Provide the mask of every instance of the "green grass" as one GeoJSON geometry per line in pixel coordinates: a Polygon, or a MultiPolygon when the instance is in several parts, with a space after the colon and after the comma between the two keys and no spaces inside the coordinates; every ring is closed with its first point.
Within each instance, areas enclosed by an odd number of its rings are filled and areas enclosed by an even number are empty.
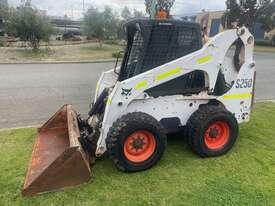
{"type": "Polygon", "coordinates": [[[273,46],[262,46],[256,45],[254,51],[258,52],[262,52],[275,53],[275,46],[271,47],[273,46]]]}
{"type": "Polygon", "coordinates": [[[169,136],[168,147],[164,157],[153,169],[144,172],[133,174],[127,174],[119,172],[107,157],[101,158],[93,169],[93,178],[91,182],[76,188],[68,189],[62,192],[52,193],[32,198],[23,199],[20,194],[23,183],[27,165],[31,154],[32,146],[36,133],[35,129],[25,129],[2,131],[0,133],[0,205],[85,205],[99,206],[104,205],[124,206],[135,205],[155,206],[170,205],[242,205],[256,206],[265,205],[275,205],[275,104],[271,103],[257,103],[251,123],[241,125],[239,139],[231,152],[221,158],[202,159],[193,154],[180,137],[169,136]]]}
{"type": "MultiPolygon", "coordinates": [[[[54,45],[47,47],[44,46],[40,48],[39,52],[33,52],[30,48],[10,47],[0,47],[0,63],[8,63],[27,62],[25,63],[32,62],[36,62],[40,63],[47,62],[64,62],[85,61],[98,60],[113,59],[113,53],[116,53],[122,50],[124,46],[117,44],[110,44],[113,42],[106,42],[101,49],[98,43],[72,44],[74,45],[54,45]]],[[[270,52],[275,53],[275,47],[256,46],[254,51],[261,52],[270,52]]]]}
{"type": "Polygon", "coordinates": [[[102,48],[100,48],[98,43],[88,43],[84,44],[69,45],[59,46],[41,47],[39,51],[35,52],[29,48],[7,47],[0,47],[0,63],[5,63],[28,62],[58,62],[84,61],[96,60],[113,59],[112,54],[121,50],[122,50],[122,46],[118,45],[108,44],[103,44],[102,48]]]}

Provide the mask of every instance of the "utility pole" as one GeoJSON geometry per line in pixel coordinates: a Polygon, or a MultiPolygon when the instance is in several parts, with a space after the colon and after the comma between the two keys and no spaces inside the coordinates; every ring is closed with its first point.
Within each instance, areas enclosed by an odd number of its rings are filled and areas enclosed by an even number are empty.
{"type": "Polygon", "coordinates": [[[85,13],[85,0],[83,0],[83,16],[85,13]]]}
{"type": "Polygon", "coordinates": [[[74,18],[74,7],[75,6],[71,5],[71,15],[72,21],[74,18]]]}
{"type": "Polygon", "coordinates": [[[157,0],[152,0],[151,11],[151,18],[154,19],[156,15],[157,11],[157,0]]]}

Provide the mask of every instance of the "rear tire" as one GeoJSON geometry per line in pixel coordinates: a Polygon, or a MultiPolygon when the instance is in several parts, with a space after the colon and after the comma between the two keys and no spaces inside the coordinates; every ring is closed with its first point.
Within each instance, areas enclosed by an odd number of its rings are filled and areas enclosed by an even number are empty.
{"type": "Polygon", "coordinates": [[[207,105],[201,108],[194,113],[190,118],[187,124],[186,129],[186,134],[188,143],[192,150],[200,156],[203,157],[215,157],[223,155],[229,151],[234,145],[238,136],[238,124],[236,119],[233,114],[222,107],[218,106],[207,105]]]}
{"type": "Polygon", "coordinates": [[[107,148],[109,155],[118,169],[127,172],[136,172],[145,170],[150,168],[156,164],[162,157],[167,144],[167,139],[164,128],[160,124],[158,121],[151,116],[147,114],[138,112],[127,114],[118,119],[109,130],[108,135],[106,141],[107,148]]]}

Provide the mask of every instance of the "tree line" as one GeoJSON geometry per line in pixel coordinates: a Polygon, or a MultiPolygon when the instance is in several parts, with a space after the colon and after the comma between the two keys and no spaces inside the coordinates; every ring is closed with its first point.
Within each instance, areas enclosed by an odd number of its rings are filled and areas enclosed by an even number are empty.
{"type": "MultiPolygon", "coordinates": [[[[28,42],[29,46],[33,48],[34,50],[38,50],[39,46],[41,42],[49,42],[51,36],[53,32],[53,26],[47,16],[41,14],[38,10],[33,8],[30,6],[22,5],[16,8],[10,7],[5,6],[0,4],[0,35],[8,34],[10,36],[20,38],[21,42],[22,41],[28,42]]],[[[102,10],[96,9],[98,8],[92,6],[88,10],[84,15],[83,22],[81,26],[84,33],[87,37],[87,39],[98,39],[101,45],[102,40],[111,39],[115,39],[122,38],[122,34],[121,28],[124,23],[130,19],[135,18],[144,18],[145,14],[135,9],[132,11],[127,7],[125,7],[120,14],[112,9],[111,7],[107,6],[102,10]]]]}
{"type": "Polygon", "coordinates": [[[226,3],[226,7],[227,9],[222,19],[223,24],[225,28],[233,28],[235,24],[235,26],[242,26],[244,25],[248,27],[252,27],[256,22],[262,24],[262,28],[267,32],[272,30],[275,26],[275,0],[227,0],[226,3]]]}
{"type": "MultiPolygon", "coordinates": [[[[20,38],[20,40],[27,42],[35,50],[39,49],[40,41],[49,42],[53,29],[48,17],[40,14],[39,11],[26,4],[20,6],[15,8],[4,6],[0,4],[0,25],[8,35],[20,38]]],[[[135,9],[131,11],[127,6],[124,7],[120,14],[107,5],[102,11],[92,5],[84,15],[82,29],[89,40],[90,39],[97,39],[101,45],[103,40],[110,39],[121,39],[125,36],[122,27],[128,20],[136,18],[142,18],[146,17],[146,14],[135,9]]],[[[144,0],[147,14],[152,17],[152,11],[157,10],[162,10],[168,13],[176,0],[144,0]],[[153,1],[155,4],[153,7],[153,1]]]]}
{"type": "Polygon", "coordinates": [[[84,32],[88,39],[93,38],[94,38],[98,39],[101,44],[102,40],[109,39],[116,39],[121,38],[123,37],[121,29],[123,24],[127,22],[128,20],[136,18],[144,18],[145,14],[135,9],[134,9],[133,13],[128,7],[124,7],[120,15],[115,11],[110,8],[109,6],[105,6],[104,10],[102,11],[92,6],[88,10],[84,15],[83,26],[83,28],[84,32]]]}
{"type": "MultiPolygon", "coordinates": [[[[10,7],[0,4],[0,35],[6,33],[12,36],[20,38],[20,40],[28,42],[31,47],[36,51],[39,47],[41,41],[49,42],[53,29],[50,20],[47,16],[43,15],[37,10],[28,5],[22,5],[16,8],[10,7]]],[[[108,39],[118,39],[123,37],[122,25],[130,19],[135,18],[142,18],[146,16],[146,14],[135,9],[132,11],[127,7],[125,7],[120,14],[107,5],[102,11],[95,7],[91,6],[84,15],[82,26],[82,30],[83,30],[88,39],[97,39],[101,45],[102,41],[108,39]]],[[[262,24],[263,29],[266,31],[272,30],[275,26],[275,0],[226,0],[226,11],[222,19],[223,24],[227,28],[233,28],[236,23],[238,27],[244,25],[250,27],[257,22],[262,24]]],[[[169,16],[171,8],[175,2],[175,0],[145,0],[146,11],[149,16],[154,17],[153,11],[156,10],[165,11],[169,16]]]]}
{"type": "Polygon", "coordinates": [[[41,41],[49,42],[52,31],[52,26],[47,16],[41,15],[38,10],[31,8],[33,7],[23,5],[16,8],[10,7],[5,6],[0,4],[0,17],[0,21],[1,35],[8,34],[8,36],[20,38],[21,42],[22,41],[28,42],[30,47],[31,47],[35,50],[38,50],[41,41]]]}

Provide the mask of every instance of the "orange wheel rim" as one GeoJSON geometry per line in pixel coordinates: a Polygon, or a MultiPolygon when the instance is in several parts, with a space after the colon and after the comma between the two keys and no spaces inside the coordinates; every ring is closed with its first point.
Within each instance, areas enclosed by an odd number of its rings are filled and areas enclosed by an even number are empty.
{"type": "Polygon", "coordinates": [[[228,143],[230,136],[230,129],[228,123],[221,121],[216,121],[209,126],[205,132],[204,137],[205,143],[208,148],[212,150],[219,150],[223,148],[228,143]]]}
{"type": "Polygon", "coordinates": [[[152,156],[155,151],[156,147],[156,141],[154,135],[150,132],[143,130],[139,131],[137,131],[132,134],[126,138],[124,145],[124,154],[126,158],[130,161],[135,163],[139,163],[143,162],[147,160],[152,156]]]}

